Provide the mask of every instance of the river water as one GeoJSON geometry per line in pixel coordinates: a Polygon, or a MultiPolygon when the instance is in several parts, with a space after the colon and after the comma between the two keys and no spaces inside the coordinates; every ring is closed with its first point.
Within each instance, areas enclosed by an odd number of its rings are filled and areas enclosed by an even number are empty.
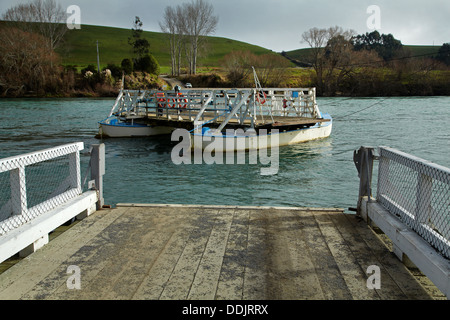
{"type": "Polygon", "coordinates": [[[416,97],[396,98],[317,98],[321,111],[330,113],[334,117],[333,132],[329,138],[280,148],[279,167],[277,175],[260,175],[261,168],[268,165],[257,164],[207,164],[175,165],[171,159],[171,151],[176,142],[171,141],[170,136],[127,139],[107,139],[100,141],[94,137],[98,129],[97,121],[106,117],[115,99],[0,99],[0,158],[26,153],[69,143],[81,141],[85,143],[85,149],[81,155],[82,166],[81,171],[84,176],[89,159],[88,151],[91,144],[104,142],[106,146],[106,174],[104,178],[104,190],[105,203],[113,205],[121,202],[241,205],[321,207],[337,207],[345,209],[356,206],[358,191],[358,177],[353,161],[353,151],[362,146],[389,146],[450,168],[450,97],[416,97]]]}

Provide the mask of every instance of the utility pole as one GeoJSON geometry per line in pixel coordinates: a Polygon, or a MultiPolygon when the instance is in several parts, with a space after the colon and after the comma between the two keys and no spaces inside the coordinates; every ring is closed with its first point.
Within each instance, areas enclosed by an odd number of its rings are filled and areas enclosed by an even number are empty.
{"type": "Polygon", "coordinates": [[[96,41],[97,47],[97,62],[98,72],[100,75],[100,66],[99,57],[99,53],[98,40],[96,41]]]}

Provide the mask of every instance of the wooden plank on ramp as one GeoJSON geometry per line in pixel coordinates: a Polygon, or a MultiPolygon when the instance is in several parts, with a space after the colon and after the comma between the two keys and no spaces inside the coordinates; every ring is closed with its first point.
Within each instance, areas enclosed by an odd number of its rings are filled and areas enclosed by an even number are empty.
{"type": "Polygon", "coordinates": [[[241,300],[372,299],[430,299],[429,295],[400,261],[394,257],[368,226],[359,222],[354,215],[348,215],[337,209],[178,205],[130,205],[99,211],[81,221],[53,240],[49,244],[0,274],[0,299],[103,299],[202,300],[206,299],[241,300]],[[367,288],[368,265],[378,265],[381,271],[381,289],[367,288]],[[68,285],[70,265],[79,268],[80,289],[71,289],[68,285]]]}

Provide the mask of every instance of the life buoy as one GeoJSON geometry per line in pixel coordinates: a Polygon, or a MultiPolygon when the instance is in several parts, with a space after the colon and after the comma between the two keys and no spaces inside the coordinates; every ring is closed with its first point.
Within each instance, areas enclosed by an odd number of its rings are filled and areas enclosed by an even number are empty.
{"type": "Polygon", "coordinates": [[[257,99],[256,97],[257,101],[261,104],[264,104],[266,101],[266,97],[267,99],[266,93],[263,91],[259,91],[257,94],[257,99]]]}
{"type": "Polygon", "coordinates": [[[158,103],[158,107],[161,108],[163,108],[163,106],[162,102],[164,102],[164,99],[163,98],[159,98],[157,99],[158,103]]]}
{"type": "Polygon", "coordinates": [[[179,92],[178,95],[179,96],[178,99],[176,99],[172,100],[178,104],[178,108],[187,108],[187,103],[188,101],[185,97],[183,100],[183,93],[179,92]],[[183,101],[184,103],[182,106],[183,101]]]}
{"type": "Polygon", "coordinates": [[[285,109],[292,106],[292,102],[291,100],[283,99],[283,108],[285,108],[285,109]]]}

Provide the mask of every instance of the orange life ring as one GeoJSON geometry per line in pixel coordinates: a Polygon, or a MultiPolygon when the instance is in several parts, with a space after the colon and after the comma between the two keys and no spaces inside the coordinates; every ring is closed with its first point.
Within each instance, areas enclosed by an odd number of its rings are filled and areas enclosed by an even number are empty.
{"type": "Polygon", "coordinates": [[[174,99],[167,99],[168,104],[169,102],[168,107],[170,108],[174,108],[176,104],[176,100],[174,99]],[[173,104],[170,104],[170,102],[173,102],[173,104]]]}
{"type": "Polygon", "coordinates": [[[266,93],[263,91],[259,91],[257,94],[257,100],[260,104],[264,104],[266,101],[266,97],[267,99],[266,93]],[[262,100],[261,97],[261,92],[264,98],[262,100]]]}
{"type": "Polygon", "coordinates": [[[163,106],[162,102],[164,102],[164,99],[163,98],[159,98],[157,99],[158,103],[158,107],[161,108],[163,108],[163,106]]]}
{"type": "Polygon", "coordinates": [[[189,101],[186,98],[182,99],[184,97],[183,93],[179,92],[178,94],[179,98],[177,100],[173,100],[176,101],[180,109],[181,108],[186,108],[187,106],[187,104],[185,104],[189,101]],[[182,102],[186,103],[183,105],[181,105],[182,102]]]}

